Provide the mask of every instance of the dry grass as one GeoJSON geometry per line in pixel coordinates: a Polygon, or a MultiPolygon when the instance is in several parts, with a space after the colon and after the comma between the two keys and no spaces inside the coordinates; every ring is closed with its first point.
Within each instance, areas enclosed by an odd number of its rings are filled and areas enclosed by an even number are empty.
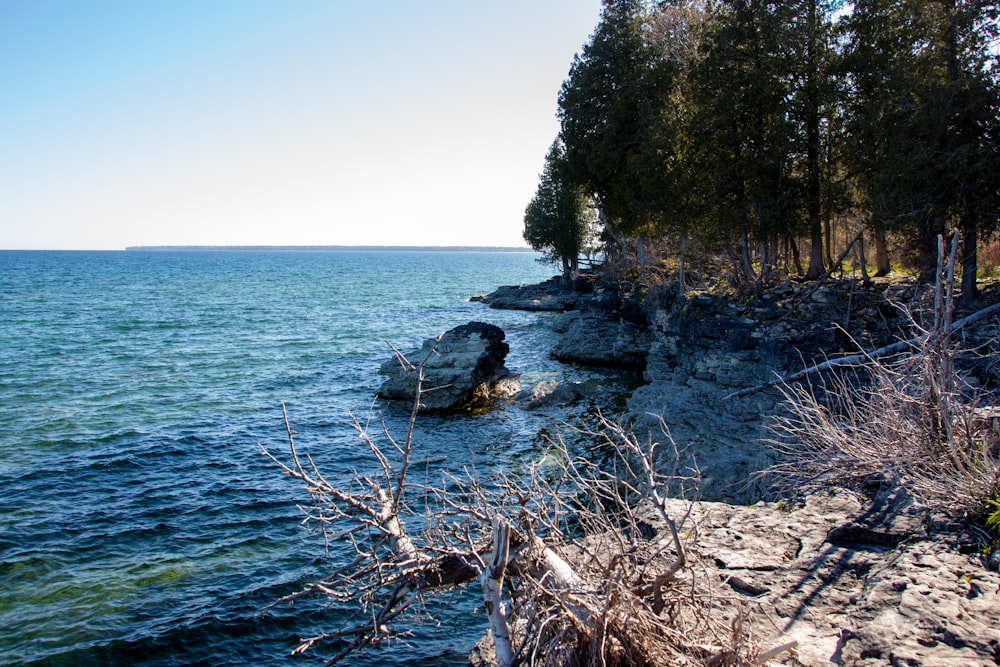
{"type": "Polygon", "coordinates": [[[998,452],[997,413],[988,396],[956,368],[957,356],[976,352],[962,349],[952,337],[954,246],[950,258],[945,258],[942,246],[939,276],[932,313],[910,318],[919,334],[908,348],[894,357],[869,357],[798,385],[784,384],[782,388],[790,413],[773,421],[774,443],[786,462],[769,470],[787,488],[808,491],[831,485],[856,486],[876,479],[903,486],[934,507],[967,515],[981,514],[985,500],[996,493],[1000,471],[998,452]],[[920,320],[928,322],[926,330],[917,325],[920,320]]]}

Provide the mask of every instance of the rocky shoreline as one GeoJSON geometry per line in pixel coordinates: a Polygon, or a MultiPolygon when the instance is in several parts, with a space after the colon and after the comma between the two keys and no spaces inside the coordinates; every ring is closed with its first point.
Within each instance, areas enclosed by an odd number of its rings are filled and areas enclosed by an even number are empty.
{"type": "MultiPolygon", "coordinates": [[[[680,298],[671,283],[643,290],[590,277],[565,287],[558,278],[539,285],[503,287],[477,299],[491,307],[560,312],[552,327],[562,336],[551,356],[565,362],[642,370],[645,383],[630,395],[626,419],[635,431],[662,440],[665,428],[682,453],[681,466],[699,477],[699,497],[691,513],[698,563],[721,588],[745,598],[761,611],[753,617],[756,632],[770,643],[799,642],[795,654],[784,658],[789,665],[1000,665],[1000,574],[997,561],[980,553],[969,529],[945,520],[937,508],[923,507],[901,492],[871,489],[865,493],[836,489],[789,503],[776,501],[756,475],[777,460],[768,443],[767,418],[781,410],[781,394],[773,389],[735,400],[730,394],[800,369],[826,355],[875,348],[899,338],[909,323],[896,303],[911,303],[921,295],[911,282],[875,282],[865,289],[841,283],[801,285],[788,281],[757,299],[737,300],[705,293],[680,298]]],[[[969,332],[970,342],[996,346],[995,331],[969,332]]],[[[988,375],[996,364],[987,358],[976,372],[988,375]]],[[[690,501],[676,499],[678,515],[686,512],[690,501]]]]}

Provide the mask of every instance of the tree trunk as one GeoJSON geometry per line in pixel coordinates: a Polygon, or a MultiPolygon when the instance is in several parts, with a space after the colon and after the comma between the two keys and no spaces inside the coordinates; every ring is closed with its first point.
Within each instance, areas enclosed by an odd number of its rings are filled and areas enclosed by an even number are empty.
{"type": "Polygon", "coordinates": [[[791,253],[793,265],[797,276],[803,276],[803,270],[799,250],[794,237],[789,234],[788,240],[789,248],[791,253]]]}
{"type": "Polygon", "coordinates": [[[918,276],[918,282],[922,284],[931,284],[937,279],[938,263],[938,257],[937,240],[939,236],[944,236],[945,228],[945,222],[942,213],[934,212],[921,230],[920,247],[920,272],[918,276]]]}
{"type": "Polygon", "coordinates": [[[678,273],[678,298],[683,300],[685,296],[685,266],[687,243],[688,239],[686,231],[682,235],[680,246],[678,273]]]}
{"type": "Polygon", "coordinates": [[[754,280],[755,276],[750,256],[749,232],[746,224],[744,224],[741,231],[740,244],[740,258],[744,281],[749,284],[754,280]]]}
{"type": "Polygon", "coordinates": [[[875,260],[876,270],[875,277],[882,277],[888,275],[891,270],[887,247],[885,228],[880,224],[876,223],[872,225],[875,244],[875,260]]]}
{"type": "Polygon", "coordinates": [[[805,277],[809,280],[816,280],[825,273],[822,223],[818,219],[814,222],[810,222],[810,254],[809,265],[805,277]]]}
{"type": "Polygon", "coordinates": [[[832,247],[833,231],[832,219],[826,214],[823,221],[824,249],[824,260],[827,265],[832,265],[833,261],[832,247]]]}
{"type": "Polygon", "coordinates": [[[858,234],[859,246],[859,261],[863,279],[863,283],[865,287],[869,287],[870,280],[867,268],[867,260],[865,251],[864,232],[863,230],[858,234]]]}
{"type": "Polygon", "coordinates": [[[977,284],[978,258],[978,223],[974,220],[964,222],[962,234],[962,272],[960,304],[964,307],[974,306],[978,303],[980,296],[977,284]]]}
{"type": "Polygon", "coordinates": [[[815,280],[825,273],[823,246],[823,232],[821,200],[820,149],[820,122],[817,57],[816,51],[817,31],[817,11],[816,0],[809,0],[807,22],[807,54],[806,109],[807,171],[807,209],[810,237],[810,256],[806,279],[815,280]]]}

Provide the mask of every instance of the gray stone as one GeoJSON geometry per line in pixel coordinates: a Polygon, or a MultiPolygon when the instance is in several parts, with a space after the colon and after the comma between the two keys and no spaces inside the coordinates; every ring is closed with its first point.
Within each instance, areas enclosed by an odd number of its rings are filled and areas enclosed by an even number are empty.
{"type": "Polygon", "coordinates": [[[845,490],[836,489],[807,497],[799,506],[763,503],[748,507],[709,502],[692,504],[679,500],[668,501],[672,515],[691,517],[683,529],[694,533],[703,574],[738,596],[751,599],[757,612],[752,617],[757,639],[771,647],[796,640],[796,663],[787,654],[777,662],[818,667],[828,665],[996,665],[1000,654],[1000,573],[987,569],[978,554],[963,554],[956,544],[964,538],[957,532],[926,533],[926,509],[899,491],[869,499],[845,490]]]}
{"type": "Polygon", "coordinates": [[[484,303],[495,309],[503,309],[533,311],[565,311],[574,308],[580,297],[579,292],[574,289],[572,285],[567,287],[561,277],[555,277],[540,284],[500,286],[493,293],[472,297],[472,301],[484,303]]]}
{"type": "Polygon", "coordinates": [[[571,405],[585,399],[594,397],[597,393],[592,386],[585,382],[568,382],[560,383],[554,380],[543,380],[535,385],[519,392],[515,398],[519,402],[524,403],[528,409],[538,409],[554,405],[561,406],[571,405]]]}
{"type": "Polygon", "coordinates": [[[563,332],[551,355],[559,361],[612,368],[631,369],[643,369],[652,340],[649,326],[638,325],[623,319],[613,319],[599,309],[589,309],[568,314],[558,319],[555,325],[556,330],[563,332]]]}
{"type": "Polygon", "coordinates": [[[503,342],[506,334],[497,326],[480,322],[470,322],[424,342],[421,348],[404,354],[409,365],[405,367],[399,359],[394,358],[383,363],[379,372],[388,378],[378,390],[377,396],[391,400],[413,401],[417,385],[417,367],[423,364],[421,389],[420,410],[427,412],[444,412],[474,409],[488,405],[498,399],[513,395],[520,387],[520,377],[513,374],[503,365],[510,346],[503,342]]]}

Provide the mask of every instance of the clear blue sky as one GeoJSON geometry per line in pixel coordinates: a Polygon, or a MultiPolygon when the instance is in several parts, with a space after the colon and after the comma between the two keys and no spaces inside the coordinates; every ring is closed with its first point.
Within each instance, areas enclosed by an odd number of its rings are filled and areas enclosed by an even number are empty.
{"type": "Polygon", "coordinates": [[[600,0],[445,0],[364,2],[343,0],[0,0],[0,248],[115,249],[131,245],[186,244],[250,244],[521,245],[522,217],[559,124],[555,116],[558,88],[599,18],[600,0]]]}

